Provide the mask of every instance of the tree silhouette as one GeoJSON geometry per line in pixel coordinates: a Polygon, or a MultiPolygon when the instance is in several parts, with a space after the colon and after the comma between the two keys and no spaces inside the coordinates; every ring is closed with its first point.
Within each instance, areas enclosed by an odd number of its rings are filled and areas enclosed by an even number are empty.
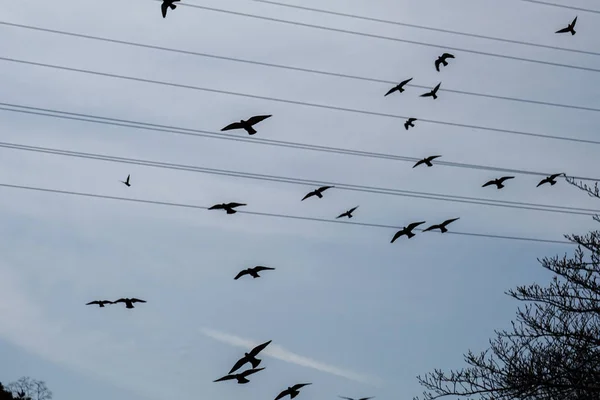
{"type": "MultiPolygon", "coordinates": [[[[488,349],[478,354],[469,351],[464,357],[468,367],[447,372],[437,369],[417,379],[426,390],[423,394],[424,399],[431,400],[448,396],[497,400],[583,400],[600,399],[600,231],[595,230],[585,235],[565,235],[566,239],[578,245],[572,256],[557,256],[538,260],[543,267],[554,274],[550,284],[543,286],[536,284],[521,286],[506,293],[513,298],[526,303],[524,307],[517,310],[517,316],[510,330],[495,331],[495,338],[490,340],[488,349]]],[[[600,200],[600,189],[597,183],[593,188],[567,177],[568,182],[600,200]]],[[[600,222],[600,217],[594,216],[595,221],[600,222]]]]}
{"type": "Polygon", "coordinates": [[[0,385],[0,400],[14,400],[14,399],[11,392],[5,389],[1,382],[0,385]]]}
{"type": "Polygon", "coordinates": [[[22,377],[15,382],[12,382],[7,385],[7,389],[11,392],[15,400],[51,400],[53,395],[51,391],[47,388],[45,382],[36,380],[29,377],[22,377]]]}

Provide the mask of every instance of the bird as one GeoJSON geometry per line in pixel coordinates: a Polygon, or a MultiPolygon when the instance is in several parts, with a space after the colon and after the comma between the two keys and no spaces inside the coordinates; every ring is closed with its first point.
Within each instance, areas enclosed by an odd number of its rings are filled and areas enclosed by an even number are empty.
{"type": "Polygon", "coordinates": [[[420,97],[433,97],[434,100],[437,99],[437,91],[439,90],[441,83],[441,82],[436,85],[434,89],[431,90],[431,91],[424,94],[420,95],[420,97]]]}
{"type": "Polygon", "coordinates": [[[311,192],[310,192],[304,196],[304,198],[300,201],[303,201],[308,198],[314,196],[318,196],[316,197],[321,198],[323,197],[322,193],[326,190],[335,187],[333,186],[323,186],[311,192]]]}
{"type": "Polygon", "coordinates": [[[236,379],[238,384],[245,384],[251,382],[246,377],[250,375],[265,369],[266,368],[260,368],[256,369],[249,369],[242,372],[238,374],[230,374],[218,379],[212,382],[217,382],[236,379]]]}
{"type": "Polygon", "coordinates": [[[100,306],[98,307],[105,307],[105,304],[114,304],[114,302],[106,300],[99,300],[101,301],[96,300],[85,304],[88,305],[92,305],[96,304],[100,306]]]}
{"type": "Polygon", "coordinates": [[[256,266],[256,267],[243,270],[238,273],[234,279],[235,280],[236,280],[245,275],[251,275],[255,280],[255,278],[259,278],[258,272],[264,271],[267,270],[275,270],[275,268],[262,266],[256,266]]]}
{"type": "Polygon", "coordinates": [[[556,174],[553,174],[541,180],[536,187],[538,187],[546,183],[550,183],[551,186],[557,183],[555,179],[556,178],[561,175],[564,175],[564,173],[560,173],[556,174]]]}
{"type": "Polygon", "coordinates": [[[209,210],[222,209],[226,210],[227,215],[228,214],[235,214],[237,211],[233,209],[240,206],[246,206],[247,204],[232,202],[228,203],[223,203],[214,205],[207,209],[209,210]]]}
{"type": "Polygon", "coordinates": [[[433,164],[430,162],[436,158],[438,158],[442,156],[440,155],[433,155],[435,156],[430,156],[420,160],[412,167],[414,168],[422,164],[426,164],[430,168],[433,164]]]}
{"type": "Polygon", "coordinates": [[[504,187],[503,182],[509,179],[513,179],[515,177],[513,176],[507,176],[492,180],[491,180],[481,186],[484,187],[492,185],[496,185],[498,190],[504,187]]]}
{"type": "Polygon", "coordinates": [[[394,243],[400,236],[406,235],[409,239],[416,235],[411,231],[414,229],[418,226],[425,223],[427,221],[422,221],[420,222],[416,222],[412,223],[405,227],[404,227],[396,233],[390,243],[394,243]]]}
{"type": "Polygon", "coordinates": [[[460,218],[452,218],[454,219],[449,219],[445,221],[440,224],[431,225],[431,226],[423,230],[423,232],[432,231],[430,230],[440,229],[441,233],[444,233],[448,231],[446,227],[446,226],[455,221],[459,219],[460,218]]]}
{"type": "Polygon", "coordinates": [[[286,396],[287,395],[289,395],[291,399],[295,398],[299,393],[299,389],[305,386],[310,385],[312,384],[310,383],[300,383],[302,384],[297,384],[291,387],[289,387],[285,390],[280,393],[274,400],[278,400],[286,396]]]}
{"type": "Polygon", "coordinates": [[[440,72],[440,70],[439,68],[441,63],[443,66],[447,66],[449,62],[445,61],[449,58],[455,58],[454,55],[453,55],[449,53],[444,53],[440,56],[439,56],[435,62],[435,67],[438,72],[440,72]]]}
{"type": "Polygon", "coordinates": [[[127,181],[120,181],[123,183],[127,186],[129,187],[131,186],[130,183],[130,176],[129,174],[126,180],[127,181]]]}
{"type": "Polygon", "coordinates": [[[344,217],[353,218],[353,217],[352,213],[360,206],[356,206],[345,212],[341,214],[337,217],[335,218],[338,219],[344,217]]]}
{"type": "Polygon", "coordinates": [[[338,396],[339,397],[343,399],[350,400],[369,400],[375,398],[373,397],[365,397],[357,399],[351,398],[350,397],[338,396]]]}
{"type": "Polygon", "coordinates": [[[572,22],[565,28],[559,30],[554,33],[563,33],[570,32],[572,36],[576,34],[576,32],[574,29],[577,19],[577,15],[572,22]]]}
{"type": "Polygon", "coordinates": [[[133,303],[137,303],[138,302],[142,303],[146,303],[146,301],[140,299],[134,298],[122,298],[113,302],[113,304],[120,303],[125,303],[127,309],[131,309],[135,308],[133,305],[133,303]]]}
{"type": "Polygon", "coordinates": [[[167,9],[170,8],[172,10],[176,9],[177,6],[174,4],[172,3],[177,2],[181,1],[179,0],[163,0],[163,2],[161,6],[161,9],[163,18],[166,18],[167,13],[167,9]]]}
{"type": "Polygon", "coordinates": [[[241,120],[237,122],[232,123],[221,129],[221,131],[226,131],[236,129],[243,129],[247,131],[249,135],[253,135],[258,132],[252,126],[256,124],[272,116],[273,115],[260,115],[258,116],[254,116],[246,120],[241,120]]]}
{"type": "Polygon", "coordinates": [[[408,130],[410,125],[410,127],[414,127],[413,121],[414,122],[418,120],[415,118],[409,118],[404,124],[405,129],[408,130]]]}
{"type": "Polygon", "coordinates": [[[235,371],[242,367],[247,362],[251,363],[252,368],[256,368],[261,362],[261,360],[256,358],[257,355],[270,344],[272,340],[268,341],[255,347],[248,353],[244,353],[244,357],[240,358],[235,364],[229,372],[230,375],[235,371]]]}
{"type": "Polygon", "coordinates": [[[384,96],[384,97],[396,91],[397,91],[400,93],[404,92],[404,86],[410,82],[413,78],[411,78],[401,82],[397,85],[390,89],[384,96]]]}

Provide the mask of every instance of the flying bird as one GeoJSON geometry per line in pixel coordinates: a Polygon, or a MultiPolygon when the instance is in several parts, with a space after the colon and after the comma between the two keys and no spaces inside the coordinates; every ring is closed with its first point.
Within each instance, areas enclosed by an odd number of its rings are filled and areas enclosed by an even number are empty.
{"type": "Polygon", "coordinates": [[[111,301],[105,300],[102,300],[98,301],[93,301],[85,304],[88,305],[92,305],[96,304],[100,306],[98,307],[105,307],[105,304],[115,304],[111,301]]]}
{"type": "Polygon", "coordinates": [[[561,173],[557,174],[553,174],[541,180],[536,187],[538,187],[546,183],[550,183],[551,186],[557,183],[555,179],[556,178],[561,175],[564,175],[564,173],[561,173]]]}
{"type": "Polygon", "coordinates": [[[408,130],[410,125],[410,127],[414,127],[413,121],[414,122],[418,120],[415,118],[409,118],[404,124],[405,129],[408,130]]]}
{"type": "Polygon", "coordinates": [[[230,375],[235,371],[242,367],[246,363],[251,362],[252,368],[256,368],[261,362],[261,360],[256,358],[257,355],[271,343],[271,340],[255,347],[248,353],[244,353],[244,357],[240,358],[235,364],[229,372],[230,375]]]}
{"type": "Polygon", "coordinates": [[[343,399],[350,400],[369,400],[375,398],[373,397],[365,397],[357,399],[351,398],[350,397],[338,396],[339,397],[343,399]]]}
{"type": "Polygon", "coordinates": [[[404,92],[404,86],[410,82],[413,78],[411,78],[401,82],[397,85],[390,89],[384,96],[384,97],[396,91],[397,91],[400,93],[404,92]]]}
{"type": "Polygon", "coordinates": [[[253,277],[254,278],[258,278],[260,277],[258,273],[259,272],[267,270],[275,270],[275,268],[268,267],[262,266],[256,266],[256,267],[243,270],[238,273],[234,279],[235,280],[236,280],[245,275],[249,275],[253,277]]]}
{"type": "Polygon", "coordinates": [[[314,196],[318,196],[316,197],[321,198],[323,197],[322,193],[326,190],[335,187],[333,186],[323,186],[319,188],[306,194],[304,198],[300,201],[303,201],[308,198],[314,196]]]}
{"type": "Polygon", "coordinates": [[[341,214],[337,217],[335,218],[338,219],[344,217],[353,218],[353,217],[352,213],[359,207],[357,206],[356,206],[345,212],[341,214]]]}
{"type": "Polygon", "coordinates": [[[225,127],[220,130],[225,131],[236,129],[243,129],[247,131],[249,135],[253,135],[258,132],[252,127],[256,124],[272,116],[273,115],[261,115],[257,116],[253,116],[247,120],[241,120],[237,122],[232,123],[225,127]]]}
{"type": "Polygon", "coordinates": [[[415,236],[415,234],[411,232],[414,229],[418,226],[425,223],[427,221],[422,221],[420,222],[415,222],[410,224],[397,232],[396,233],[390,243],[394,243],[400,236],[406,235],[409,239],[415,236]]]}
{"type": "Polygon", "coordinates": [[[414,168],[422,164],[426,164],[428,167],[432,167],[433,163],[432,165],[431,161],[437,158],[441,157],[441,155],[433,155],[435,156],[430,156],[420,160],[412,167],[414,168]]]}
{"type": "Polygon", "coordinates": [[[454,55],[453,55],[449,53],[444,53],[440,56],[439,56],[435,62],[435,67],[438,72],[440,72],[440,70],[439,68],[441,63],[443,66],[447,66],[448,64],[447,59],[450,58],[455,58],[454,55]]]}
{"type": "Polygon", "coordinates": [[[260,368],[256,369],[249,369],[238,374],[230,374],[218,379],[212,382],[217,382],[236,379],[238,384],[245,384],[251,382],[246,377],[250,375],[265,369],[266,368],[260,368]]]}
{"type": "Polygon", "coordinates": [[[484,187],[492,185],[496,185],[498,190],[504,187],[503,182],[509,179],[513,179],[515,177],[513,176],[507,176],[492,180],[491,180],[481,186],[484,187]]]}
{"type": "Polygon", "coordinates": [[[574,29],[577,19],[577,15],[572,22],[565,28],[559,30],[554,33],[565,33],[570,32],[572,36],[576,34],[576,32],[574,29]]]}
{"type": "Polygon", "coordinates": [[[431,91],[424,94],[420,95],[420,97],[433,97],[434,100],[437,99],[437,91],[439,90],[441,83],[441,82],[436,85],[434,89],[431,90],[431,91]]]}
{"type": "Polygon", "coordinates": [[[146,301],[140,299],[134,298],[122,298],[113,302],[113,304],[120,303],[125,303],[127,309],[131,309],[135,308],[133,305],[133,303],[137,303],[138,302],[142,303],[146,303],[146,301]]]}
{"type": "Polygon", "coordinates": [[[432,231],[430,230],[440,229],[441,233],[445,233],[448,231],[446,227],[451,223],[459,219],[460,218],[452,218],[454,219],[449,219],[440,224],[431,225],[431,226],[423,230],[423,232],[432,231]]]}
{"type": "Polygon", "coordinates": [[[123,183],[127,186],[129,187],[131,186],[130,183],[130,176],[129,174],[126,180],[127,181],[120,181],[123,183]]]}
{"type": "Polygon", "coordinates": [[[237,211],[233,209],[240,206],[246,206],[247,204],[232,202],[228,203],[224,203],[218,204],[211,206],[208,210],[222,209],[226,210],[227,215],[228,214],[235,214],[237,211]]]}
{"type": "Polygon", "coordinates": [[[163,2],[161,6],[161,9],[163,18],[165,18],[167,14],[167,9],[170,8],[172,10],[176,9],[177,6],[174,4],[172,3],[177,2],[181,1],[179,0],[163,0],[163,2]]]}
{"type": "Polygon", "coordinates": [[[278,400],[288,395],[290,396],[290,400],[294,398],[300,393],[299,390],[301,388],[308,385],[311,385],[311,383],[300,383],[302,384],[297,384],[291,387],[289,387],[285,390],[280,393],[274,400],[278,400]]]}

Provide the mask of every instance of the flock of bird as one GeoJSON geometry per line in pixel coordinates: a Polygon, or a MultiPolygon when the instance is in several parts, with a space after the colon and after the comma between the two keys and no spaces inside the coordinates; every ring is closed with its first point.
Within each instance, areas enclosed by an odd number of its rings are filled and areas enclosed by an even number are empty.
{"type": "MultiPolygon", "coordinates": [[[[230,380],[236,380],[238,384],[245,384],[250,382],[248,377],[266,368],[258,368],[262,361],[256,357],[272,342],[268,341],[255,347],[238,360],[226,375],[213,382],[218,382],[230,380]],[[234,373],[248,363],[253,367],[238,373],[234,373]]],[[[257,131],[254,126],[273,115],[259,115],[224,126],[220,131],[239,130],[244,130],[250,135],[255,135],[257,131]]],[[[134,309],[133,303],[146,303],[145,300],[134,298],[121,298],[115,301],[103,300],[91,301],[85,305],[97,305],[102,308],[111,304],[124,303],[127,309],[134,309]]],[[[396,232],[390,243],[394,243],[400,236],[405,236],[409,239],[415,236],[414,229],[427,221],[412,222],[396,232]]],[[[273,400],[279,400],[286,396],[293,400],[300,392],[301,388],[312,383],[298,383],[280,392],[273,400]]],[[[242,270],[232,279],[236,280],[247,275],[253,278],[260,278],[259,272],[276,269],[271,267],[257,266],[242,270]]],[[[230,202],[212,205],[208,210],[223,210],[228,214],[236,214],[236,207],[247,206],[243,203],[230,202]]],[[[447,226],[460,218],[451,218],[441,223],[432,225],[421,231],[424,232],[438,230],[442,233],[448,232],[447,226]]],[[[455,59],[455,56],[449,53],[444,53],[434,61],[435,69],[440,73],[440,66],[449,66],[448,59],[455,59]]],[[[504,188],[504,181],[516,178],[513,176],[505,176],[485,182],[481,187],[494,186],[498,189],[504,188]]],[[[325,191],[335,186],[322,186],[306,194],[301,201],[314,197],[321,199],[325,191]]],[[[163,19],[166,17],[168,9],[175,10],[177,0],[163,0],[161,7],[163,19]]],[[[403,81],[389,90],[384,96],[405,91],[404,86],[414,78],[410,78],[403,81]]],[[[420,160],[412,167],[414,168],[424,164],[428,167],[433,167],[433,161],[442,155],[433,155],[420,160]]],[[[552,186],[556,184],[556,178],[566,174],[558,173],[544,178],[538,183],[537,187],[547,183],[552,186]]],[[[441,85],[441,81],[430,91],[419,96],[422,97],[430,97],[434,100],[438,98],[438,92],[441,85]]],[[[576,34],[574,29],[577,19],[577,17],[566,27],[555,32],[576,34]]],[[[336,220],[344,217],[353,218],[353,214],[360,206],[356,206],[336,216],[336,220]]],[[[406,130],[415,127],[416,118],[410,118],[403,124],[406,130]]],[[[356,399],[348,397],[338,396],[346,400],[369,400],[374,397],[367,397],[356,399]]],[[[132,187],[129,174],[126,180],[121,182],[128,187],[132,187]]]]}

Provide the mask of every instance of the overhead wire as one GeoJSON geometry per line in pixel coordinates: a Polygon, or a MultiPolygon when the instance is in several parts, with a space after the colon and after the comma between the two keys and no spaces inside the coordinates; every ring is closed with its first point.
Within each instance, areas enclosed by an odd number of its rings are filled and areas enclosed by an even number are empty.
{"type": "MultiPolygon", "coordinates": [[[[0,102],[0,111],[4,111],[84,122],[139,129],[196,137],[217,139],[271,146],[329,153],[406,162],[416,163],[420,158],[414,157],[356,150],[336,147],[332,147],[254,137],[234,136],[220,132],[186,128],[145,122],[113,118],[102,116],[72,112],[0,102]]],[[[435,165],[461,168],[538,176],[548,176],[556,172],[541,172],[463,163],[437,160],[435,165]]],[[[582,176],[568,175],[573,179],[589,181],[600,181],[600,178],[595,178],[582,176]]]]}
{"type": "MultiPolygon", "coordinates": [[[[153,200],[137,199],[80,192],[53,189],[22,185],[16,185],[0,183],[0,187],[67,195],[130,202],[183,208],[208,210],[209,207],[190,204],[159,201],[153,200]]],[[[271,213],[241,210],[235,210],[241,214],[277,218],[301,220],[326,223],[330,223],[389,229],[398,229],[398,226],[377,224],[358,222],[342,221],[334,219],[329,219],[271,213]]],[[[474,233],[469,232],[447,231],[444,235],[454,235],[480,237],[486,238],[525,241],[544,243],[574,245],[569,241],[564,241],[545,239],[523,237],[474,233]]],[[[423,231],[420,229],[414,229],[418,231],[423,231]]]]}
{"type": "Polygon", "coordinates": [[[569,9],[577,11],[587,12],[591,13],[600,14],[600,10],[595,10],[586,8],[571,6],[560,4],[543,1],[537,0],[522,0],[520,1],[526,2],[543,5],[555,7],[560,8],[569,9]]]}
{"type": "Polygon", "coordinates": [[[19,144],[8,142],[0,142],[0,148],[4,148],[18,150],[89,159],[104,161],[178,170],[208,174],[264,181],[293,184],[313,187],[322,186],[332,186],[339,190],[343,190],[359,192],[425,199],[499,207],[566,214],[592,216],[600,214],[600,210],[565,206],[561,206],[501,200],[414,191],[326,181],[304,179],[266,174],[261,174],[230,170],[154,161],[113,156],[95,153],[90,153],[19,144]]]}
{"type": "MultiPolygon", "coordinates": [[[[10,62],[67,71],[106,77],[110,78],[140,82],[206,92],[275,102],[329,110],[398,119],[407,119],[410,117],[394,114],[386,113],[322,104],[250,94],[190,85],[156,80],[124,75],[56,65],[52,64],[29,61],[5,57],[0,57],[0,60],[10,62]]],[[[501,133],[540,138],[598,145],[600,141],[587,139],[540,134],[514,130],[459,123],[429,119],[419,118],[419,122],[456,127],[474,129],[491,132],[501,133]]]]}
{"type": "MultiPolygon", "coordinates": [[[[0,25],[8,26],[84,39],[111,43],[135,47],[162,51],[227,61],[293,71],[353,80],[390,85],[396,85],[399,81],[380,79],[308,68],[244,59],[236,57],[230,57],[200,52],[191,51],[141,43],[83,34],[28,25],[12,23],[4,21],[0,21],[0,25]]],[[[452,93],[462,95],[471,96],[538,105],[595,112],[600,112],[600,108],[582,106],[506,96],[444,88],[439,88],[440,92],[452,93]]],[[[413,87],[423,89],[431,89],[428,86],[408,83],[406,87],[413,87]]]]}

